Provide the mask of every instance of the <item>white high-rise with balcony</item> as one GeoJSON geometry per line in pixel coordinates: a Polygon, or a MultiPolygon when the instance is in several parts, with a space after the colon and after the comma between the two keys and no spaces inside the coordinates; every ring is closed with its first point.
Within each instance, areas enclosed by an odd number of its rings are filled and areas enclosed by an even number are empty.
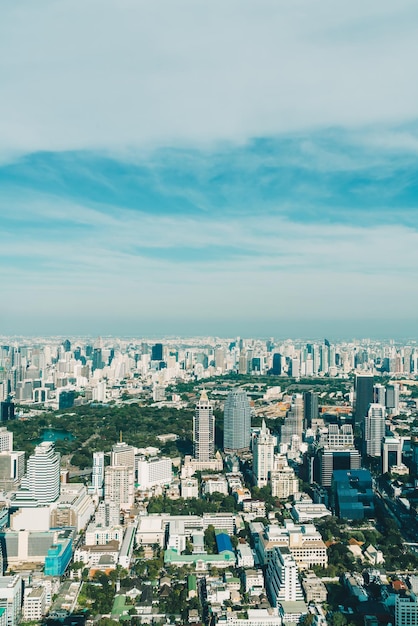
{"type": "Polygon", "coordinates": [[[372,403],[370,404],[368,412],[365,418],[364,427],[364,435],[366,451],[366,455],[373,457],[380,457],[382,450],[382,441],[385,434],[385,426],[386,410],[384,405],[372,403]]]}
{"type": "Polygon", "coordinates": [[[36,447],[33,455],[30,456],[27,463],[27,486],[33,497],[41,503],[46,504],[54,502],[59,497],[60,489],[60,454],[56,452],[53,442],[43,442],[36,447]]]}

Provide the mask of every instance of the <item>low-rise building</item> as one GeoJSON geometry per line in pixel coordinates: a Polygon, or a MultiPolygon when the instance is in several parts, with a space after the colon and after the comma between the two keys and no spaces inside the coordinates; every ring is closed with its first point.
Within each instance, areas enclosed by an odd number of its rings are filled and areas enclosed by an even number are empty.
{"type": "Polygon", "coordinates": [[[309,571],[301,581],[302,587],[305,595],[305,599],[307,603],[313,602],[318,603],[326,602],[327,598],[327,590],[325,585],[320,578],[317,577],[313,572],[309,571]]]}
{"type": "Polygon", "coordinates": [[[40,621],[44,616],[46,612],[46,589],[42,585],[37,587],[31,587],[25,588],[24,601],[23,599],[22,616],[24,621],[40,621]]]}

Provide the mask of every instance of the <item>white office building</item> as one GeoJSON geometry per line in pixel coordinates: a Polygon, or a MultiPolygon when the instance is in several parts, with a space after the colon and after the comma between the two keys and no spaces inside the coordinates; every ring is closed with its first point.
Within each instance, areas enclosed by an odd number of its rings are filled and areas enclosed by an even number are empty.
{"type": "Polygon", "coordinates": [[[269,480],[270,474],[274,467],[274,450],[276,442],[276,438],[270,434],[270,430],[266,426],[265,421],[263,418],[262,427],[254,442],[253,457],[253,470],[256,480],[257,487],[263,487],[267,485],[269,480]]]}
{"type": "Polygon", "coordinates": [[[412,593],[409,595],[397,595],[395,601],[395,626],[418,626],[418,597],[412,593]]]}
{"type": "Polygon", "coordinates": [[[382,441],[385,434],[385,426],[386,410],[384,405],[376,404],[370,404],[368,412],[365,418],[364,427],[365,429],[364,434],[366,450],[366,455],[373,457],[380,457],[382,449],[382,441]]]}
{"type": "Polygon", "coordinates": [[[105,466],[104,461],[104,451],[93,452],[92,484],[88,491],[93,495],[96,495],[103,498],[104,474],[104,470],[105,466]]]}
{"type": "Polygon", "coordinates": [[[4,608],[7,613],[7,622],[8,626],[16,626],[20,623],[22,602],[22,580],[20,575],[15,575],[11,576],[0,576],[0,608],[4,608]]]}
{"type": "Polygon", "coordinates": [[[26,485],[34,499],[43,504],[51,503],[56,501],[60,492],[60,455],[55,450],[53,442],[43,442],[36,447],[33,455],[30,456],[27,463],[26,485]]]}
{"type": "Polygon", "coordinates": [[[136,458],[136,472],[138,488],[141,490],[146,490],[156,486],[160,486],[169,485],[172,481],[172,463],[170,458],[164,457],[155,457],[147,459],[144,455],[136,458]]]}

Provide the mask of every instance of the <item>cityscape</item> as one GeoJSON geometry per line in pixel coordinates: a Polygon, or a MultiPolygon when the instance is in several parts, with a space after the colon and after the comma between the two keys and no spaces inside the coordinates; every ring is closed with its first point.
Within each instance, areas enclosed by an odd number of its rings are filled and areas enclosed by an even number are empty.
{"type": "Polygon", "coordinates": [[[239,626],[280,625],[290,623],[330,625],[391,623],[409,626],[417,616],[418,560],[418,346],[416,342],[359,340],[345,341],[201,337],[152,339],[76,338],[2,338],[0,357],[0,408],[1,566],[0,602],[9,623],[104,620],[151,624],[182,623],[239,626]]]}
{"type": "Polygon", "coordinates": [[[0,15],[0,626],[418,626],[418,4],[416,0],[315,0],[1,0],[0,15]]]}

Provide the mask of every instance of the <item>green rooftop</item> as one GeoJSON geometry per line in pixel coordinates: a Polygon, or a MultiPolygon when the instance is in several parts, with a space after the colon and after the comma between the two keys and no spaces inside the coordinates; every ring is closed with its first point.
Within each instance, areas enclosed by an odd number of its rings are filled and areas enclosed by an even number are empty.
{"type": "Polygon", "coordinates": [[[111,612],[112,615],[117,615],[120,617],[126,609],[125,600],[125,596],[123,595],[116,595],[114,601],[111,612]]]}

